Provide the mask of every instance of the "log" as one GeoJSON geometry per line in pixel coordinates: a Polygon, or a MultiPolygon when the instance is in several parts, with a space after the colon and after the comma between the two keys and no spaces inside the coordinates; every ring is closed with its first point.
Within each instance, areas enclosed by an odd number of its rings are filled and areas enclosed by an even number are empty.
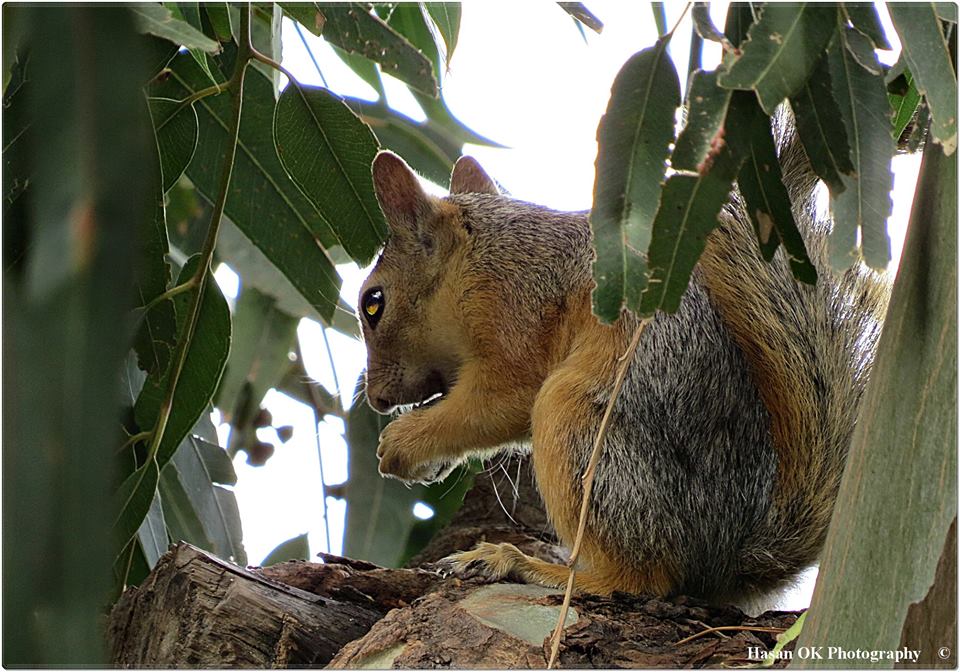
{"type": "MultiPolygon", "coordinates": [[[[547,663],[550,636],[563,598],[560,591],[510,582],[490,584],[474,579],[445,578],[423,569],[389,569],[328,555],[326,564],[296,561],[267,568],[240,569],[184,542],[169,550],[142,586],[126,591],[109,615],[108,634],[113,662],[118,667],[284,667],[295,666],[366,667],[543,668],[547,663]]],[[[756,631],[760,628],[784,630],[797,619],[793,612],[771,612],[751,619],[734,607],[715,607],[685,597],[672,600],[620,594],[607,598],[586,595],[574,597],[560,653],[561,667],[701,667],[746,663],[751,647],[766,651],[773,646],[776,632],[756,631]]]]}
{"type": "Polygon", "coordinates": [[[107,637],[113,663],[119,667],[185,667],[189,668],[232,667],[281,667],[325,664],[348,642],[361,636],[382,616],[382,610],[363,607],[354,602],[340,602],[287,585],[219,559],[186,543],[180,543],[165,554],[142,585],[125,591],[113,608],[108,622],[107,637]]]}

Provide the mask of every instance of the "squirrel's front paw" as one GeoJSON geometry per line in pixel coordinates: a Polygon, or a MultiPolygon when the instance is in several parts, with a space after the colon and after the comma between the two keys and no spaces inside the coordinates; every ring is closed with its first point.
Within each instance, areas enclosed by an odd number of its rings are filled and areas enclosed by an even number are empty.
{"type": "Polygon", "coordinates": [[[400,416],[388,425],[381,433],[377,453],[379,460],[379,471],[382,476],[393,478],[410,483],[428,483],[440,480],[447,475],[452,468],[448,461],[433,459],[425,454],[423,442],[417,439],[416,435],[412,430],[413,426],[411,422],[414,418],[407,416],[400,416]]]}

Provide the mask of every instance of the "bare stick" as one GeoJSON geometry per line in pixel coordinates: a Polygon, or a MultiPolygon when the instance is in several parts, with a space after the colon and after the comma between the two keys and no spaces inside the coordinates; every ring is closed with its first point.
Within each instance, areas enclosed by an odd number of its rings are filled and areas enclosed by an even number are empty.
{"type": "Polygon", "coordinates": [[[588,465],[582,477],[583,491],[579,521],[576,537],[569,559],[570,573],[557,625],[553,633],[550,660],[546,669],[552,669],[556,661],[566,616],[572,596],[575,579],[575,565],[578,558],[583,539],[596,468],[600,458],[611,415],[643,331],[649,321],[648,317],[639,323],[625,352],[619,359],[620,365],[615,378],[614,383],[593,447],[588,465]]]}

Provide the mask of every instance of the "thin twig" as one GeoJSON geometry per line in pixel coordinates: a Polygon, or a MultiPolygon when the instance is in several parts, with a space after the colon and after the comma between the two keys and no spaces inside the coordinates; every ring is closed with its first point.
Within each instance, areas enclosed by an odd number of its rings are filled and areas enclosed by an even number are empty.
{"type": "Polygon", "coordinates": [[[186,317],[184,331],[176,346],[172,369],[154,427],[151,431],[152,436],[147,459],[155,461],[172,411],[174,397],[198,321],[205,286],[210,274],[211,263],[228,194],[238,142],[240,121],[242,110],[243,86],[246,67],[251,57],[249,50],[249,4],[247,10],[241,13],[241,35],[240,50],[234,72],[228,84],[235,92],[233,115],[230,128],[232,134],[221,175],[220,189],[205,239],[201,249],[199,266],[191,280],[181,286],[192,283],[196,286],[186,317]]]}
{"type": "Polygon", "coordinates": [[[679,646],[705,635],[725,631],[739,631],[762,632],[776,634],[781,634],[787,630],[784,628],[757,626],[743,626],[731,625],[729,626],[721,626],[711,627],[680,640],[674,643],[674,646],[679,646]]]}
{"type": "Polygon", "coordinates": [[[557,625],[553,634],[550,659],[547,668],[552,670],[557,658],[566,616],[572,596],[575,579],[575,565],[578,558],[584,535],[596,468],[602,453],[602,449],[615,403],[618,397],[641,336],[650,319],[646,318],[639,323],[626,350],[619,359],[619,365],[611,392],[593,447],[589,462],[582,477],[583,489],[578,527],[576,537],[569,559],[570,573],[557,625]]]}

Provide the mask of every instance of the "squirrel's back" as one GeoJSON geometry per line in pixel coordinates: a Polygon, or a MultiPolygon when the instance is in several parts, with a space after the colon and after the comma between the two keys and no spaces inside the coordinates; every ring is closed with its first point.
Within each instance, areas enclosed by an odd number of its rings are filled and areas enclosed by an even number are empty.
{"type": "MultiPolygon", "coordinates": [[[[676,313],[656,315],[643,333],[613,411],[595,485],[581,557],[590,568],[576,574],[577,587],[592,592],[631,591],[743,600],[782,586],[815,561],[825,537],[882,320],[887,291],[879,276],[858,267],[836,274],[825,261],[828,224],[816,221],[814,180],[796,143],[781,150],[781,164],[793,191],[794,214],[819,277],[815,287],[795,282],[782,249],[771,264],[762,261],[751,222],[736,194],[723,211],[676,313]]],[[[368,346],[367,390],[372,406],[385,413],[395,405],[432,399],[436,402],[400,416],[383,431],[378,449],[381,473],[410,481],[435,481],[470,454],[487,453],[501,444],[532,436],[532,464],[546,509],[561,539],[569,545],[576,537],[583,474],[613,386],[615,368],[640,320],[626,310],[614,325],[600,325],[591,313],[593,251],[588,213],[563,213],[504,197],[473,159],[461,159],[454,170],[450,197],[433,200],[399,158],[383,152],[374,163],[374,181],[392,236],[361,292],[364,336],[368,346]]],[[[459,566],[483,564],[491,576],[511,574],[550,585],[564,585],[568,569],[525,556],[509,544],[482,545],[450,560],[459,566]]]]}
{"type": "MultiPolygon", "coordinates": [[[[725,209],[676,314],[660,314],[647,326],[615,406],[595,483],[590,524],[600,544],[619,551],[620,557],[663,562],[671,579],[671,592],[726,598],[765,593],[784,584],[814,562],[823,543],[879,332],[886,299],[885,285],[876,274],[858,267],[841,274],[831,270],[826,259],[827,223],[816,221],[811,183],[797,184],[795,213],[820,279],[813,287],[795,281],[781,249],[771,264],[761,259],[752,223],[736,199],[725,209]]],[[[592,287],[590,231],[587,213],[562,213],[495,195],[463,194],[450,197],[473,227],[468,255],[475,292],[494,282],[511,315],[497,335],[497,347],[515,347],[551,330],[543,316],[564,313],[572,297],[587,295],[592,287]]],[[[586,467],[597,425],[588,423],[568,446],[579,473],[586,467]]],[[[594,409],[599,420],[608,399],[612,380],[595,380],[594,409]]],[[[639,320],[625,310],[617,326],[624,346],[639,320]]],[[[784,170],[793,169],[786,156],[784,170]]]]}

